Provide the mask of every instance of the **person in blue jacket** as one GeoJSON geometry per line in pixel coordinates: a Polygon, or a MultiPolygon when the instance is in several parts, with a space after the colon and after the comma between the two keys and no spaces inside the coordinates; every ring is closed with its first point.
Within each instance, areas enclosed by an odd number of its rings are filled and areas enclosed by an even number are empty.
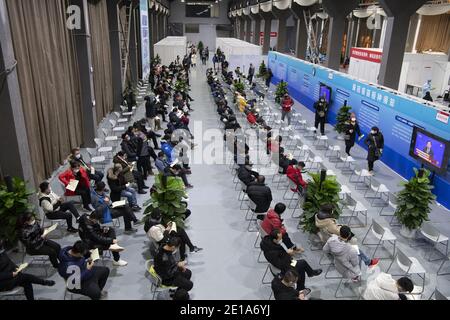
{"type": "Polygon", "coordinates": [[[165,136],[161,142],[161,149],[162,151],[165,155],[167,159],[167,162],[170,164],[174,161],[173,156],[173,152],[174,146],[172,145],[170,136],[165,136]]]}
{"type": "Polygon", "coordinates": [[[59,258],[61,262],[58,269],[58,273],[68,282],[67,285],[68,291],[87,296],[93,300],[98,300],[107,296],[107,292],[103,291],[109,276],[110,272],[109,268],[102,266],[94,266],[94,262],[86,257],[89,253],[87,245],[81,241],[77,241],[73,246],[66,247],[61,250],[59,258]],[[78,274],[80,278],[79,280],[72,278],[78,274]],[[75,271],[78,268],[79,273],[75,271]]]}

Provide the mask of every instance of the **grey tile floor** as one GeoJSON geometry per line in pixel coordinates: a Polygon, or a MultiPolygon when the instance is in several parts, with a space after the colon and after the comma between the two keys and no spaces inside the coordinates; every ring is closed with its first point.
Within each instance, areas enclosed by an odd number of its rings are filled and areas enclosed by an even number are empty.
{"type": "MultiPolygon", "coordinates": [[[[194,288],[191,293],[192,299],[199,300],[231,299],[240,300],[261,300],[268,299],[270,295],[270,286],[260,284],[267,265],[257,263],[259,250],[252,247],[257,233],[246,232],[247,224],[244,219],[245,212],[240,210],[230,172],[227,166],[218,164],[207,165],[192,164],[193,175],[189,177],[195,188],[189,191],[191,209],[193,213],[188,222],[188,232],[195,244],[204,248],[203,252],[190,255],[188,259],[188,266],[193,272],[194,288]]],[[[129,266],[122,268],[115,268],[107,261],[112,271],[106,287],[112,300],[144,300],[151,299],[149,282],[145,277],[145,261],[148,256],[145,231],[141,230],[136,235],[130,236],[119,233],[119,241],[126,249],[121,257],[129,262],[129,266]]],[[[217,114],[205,78],[206,67],[198,66],[191,74],[192,96],[195,100],[192,104],[195,109],[191,120],[203,122],[203,132],[210,128],[217,128],[217,114]]],[[[437,285],[444,294],[450,295],[450,285],[448,277],[436,277],[436,272],[440,262],[430,263],[424,259],[426,248],[410,248],[406,239],[399,235],[398,229],[393,228],[394,233],[398,236],[398,245],[408,254],[417,257],[427,271],[424,298],[428,298],[437,285]]],[[[285,220],[289,233],[295,242],[304,246],[307,250],[303,256],[313,267],[318,267],[321,252],[309,250],[308,236],[296,228],[298,220],[290,218],[290,213],[286,213],[285,220]]],[[[313,289],[314,295],[323,299],[334,299],[334,293],[339,281],[326,279],[322,276],[306,280],[306,285],[313,289]]],[[[49,277],[58,283],[52,288],[34,286],[36,298],[57,300],[64,299],[64,283],[56,273],[49,277]]],[[[377,177],[393,191],[397,190],[401,178],[379,161],[376,165],[377,177]]],[[[450,213],[441,207],[435,206],[430,218],[443,233],[450,234],[450,213]]],[[[360,191],[356,191],[348,181],[348,177],[335,170],[341,183],[351,186],[353,196],[369,208],[369,220],[378,216],[378,209],[370,207],[360,191]]],[[[352,151],[355,159],[365,165],[365,151],[356,146],[352,151]]],[[[313,113],[297,103],[295,107],[311,123],[313,119],[313,113]]],[[[67,236],[58,240],[63,246],[71,244],[78,238],[74,236],[67,236]]],[[[331,143],[343,143],[336,140],[333,129],[327,125],[327,132],[331,143]]],[[[273,187],[274,203],[281,201],[284,191],[277,191],[273,187]]],[[[360,240],[368,228],[354,230],[360,240]]],[[[379,265],[383,271],[388,267],[389,261],[384,261],[379,265]]],[[[148,195],[139,196],[139,204],[148,199],[148,195]]],[[[142,101],[137,114],[144,116],[142,101]]],[[[335,167],[325,159],[325,165],[330,168],[335,167]]],[[[42,270],[36,268],[33,273],[42,274],[42,270]]],[[[370,248],[364,247],[365,251],[370,254],[370,248]]],[[[152,182],[154,178],[149,178],[148,185],[152,182]]],[[[323,157],[323,151],[316,152],[323,157]]]]}

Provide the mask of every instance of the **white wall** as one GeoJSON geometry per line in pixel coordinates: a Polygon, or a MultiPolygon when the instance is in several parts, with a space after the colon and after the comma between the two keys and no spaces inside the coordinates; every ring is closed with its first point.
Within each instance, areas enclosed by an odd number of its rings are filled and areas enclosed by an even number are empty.
{"type": "Polygon", "coordinates": [[[189,33],[184,34],[190,42],[197,44],[200,40],[212,50],[215,50],[215,43],[217,35],[216,30],[216,25],[231,25],[231,22],[228,17],[228,9],[230,0],[222,0],[219,4],[219,10],[220,16],[217,18],[190,18],[186,17],[186,13],[185,4],[178,0],[177,0],[170,3],[170,15],[168,21],[170,23],[195,24],[199,24],[199,33],[195,34],[189,33]]]}

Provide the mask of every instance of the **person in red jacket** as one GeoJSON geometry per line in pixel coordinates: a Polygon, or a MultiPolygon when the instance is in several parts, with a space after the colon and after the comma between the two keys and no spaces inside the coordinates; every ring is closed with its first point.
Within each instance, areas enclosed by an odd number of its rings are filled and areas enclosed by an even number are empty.
{"type": "Polygon", "coordinates": [[[295,183],[296,187],[296,189],[290,189],[294,192],[298,192],[303,195],[305,190],[307,186],[307,182],[303,180],[302,174],[302,170],[303,170],[305,166],[305,162],[297,162],[297,160],[293,159],[290,164],[290,165],[287,170],[287,175],[289,179],[295,183]]]}
{"type": "Polygon", "coordinates": [[[249,112],[247,116],[247,118],[248,122],[252,125],[255,125],[257,121],[257,119],[255,115],[251,112],[249,112]]]}
{"type": "Polygon", "coordinates": [[[285,245],[288,249],[293,249],[296,253],[300,253],[304,252],[304,249],[295,245],[291,240],[283,223],[281,216],[286,210],[286,205],[283,203],[277,203],[274,209],[270,209],[262,222],[261,227],[267,234],[271,234],[272,231],[276,229],[281,231],[282,235],[282,240],[285,245]]]}
{"type": "Polygon", "coordinates": [[[280,120],[285,121],[286,116],[288,119],[288,126],[292,125],[291,124],[291,118],[292,114],[291,114],[294,103],[293,99],[287,94],[285,94],[283,99],[281,103],[282,109],[282,119],[280,120]]]}
{"type": "Polygon", "coordinates": [[[83,204],[84,209],[90,211],[90,212],[94,210],[91,204],[90,187],[90,180],[88,175],[84,168],[81,168],[79,163],[75,161],[70,161],[70,168],[59,175],[59,180],[67,187],[72,180],[79,180],[77,187],[75,191],[71,191],[66,189],[65,194],[67,196],[73,196],[77,195],[81,196],[83,204]]]}

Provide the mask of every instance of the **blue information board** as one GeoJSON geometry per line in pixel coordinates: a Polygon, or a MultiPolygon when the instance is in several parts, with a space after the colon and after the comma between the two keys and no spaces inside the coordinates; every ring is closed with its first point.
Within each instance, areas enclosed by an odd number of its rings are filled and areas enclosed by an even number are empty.
{"type": "MultiPolygon", "coordinates": [[[[287,81],[290,94],[303,105],[313,111],[313,103],[319,99],[321,83],[331,87],[332,93],[330,109],[328,119],[329,123],[335,125],[337,112],[346,100],[356,114],[362,131],[367,135],[373,126],[379,127],[383,134],[385,139],[382,161],[406,179],[410,179],[414,174],[413,167],[418,167],[419,163],[408,154],[414,125],[417,126],[445,139],[450,141],[450,125],[437,119],[438,110],[378,86],[355,80],[346,75],[330,69],[308,63],[308,62],[275,52],[269,52],[268,65],[274,75],[272,82],[276,85],[280,80],[287,81]]],[[[450,179],[447,171],[447,176],[436,176],[434,180],[434,192],[437,196],[437,200],[447,208],[450,208],[450,179]]],[[[360,145],[367,149],[362,140],[360,145]]]]}

